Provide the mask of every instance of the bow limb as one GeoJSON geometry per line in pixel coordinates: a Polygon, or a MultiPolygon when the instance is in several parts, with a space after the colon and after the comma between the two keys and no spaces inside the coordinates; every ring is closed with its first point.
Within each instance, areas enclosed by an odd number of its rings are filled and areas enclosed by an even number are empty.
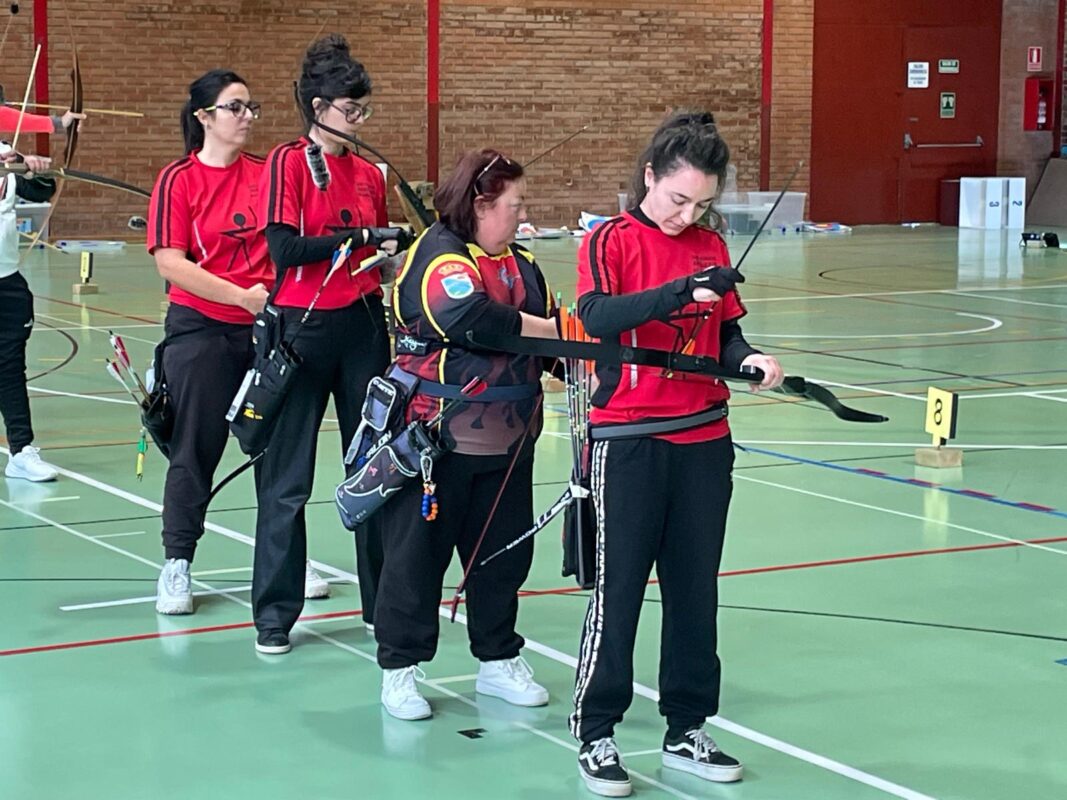
{"type": "Polygon", "coordinates": [[[326,125],[316,120],[312,120],[311,124],[332,135],[358,148],[363,148],[378,158],[387,165],[397,178],[396,190],[405,216],[417,235],[436,222],[436,216],[422,202],[413,189],[400,172],[385,156],[362,140],[326,125]]]}
{"type": "MultiPolygon", "coordinates": [[[[80,120],[75,119],[66,131],[67,139],[64,154],[64,170],[57,170],[58,185],[52,198],[50,207],[33,238],[27,250],[20,259],[20,263],[41,239],[57,209],[66,186],[67,171],[73,166],[73,161],[76,155],[80,128],[80,120]]],[[[84,101],[82,80],[75,36],[69,15],[66,19],[72,50],[72,69],[70,74],[72,86],[72,95],[69,111],[81,114],[84,101]]]]}
{"type": "Polygon", "coordinates": [[[797,397],[815,402],[825,407],[838,418],[846,421],[864,423],[879,423],[889,421],[888,417],[859,410],[845,405],[835,396],[831,390],[819,384],[811,382],[800,376],[786,376],[781,386],[773,391],[789,396],[797,397]]]}

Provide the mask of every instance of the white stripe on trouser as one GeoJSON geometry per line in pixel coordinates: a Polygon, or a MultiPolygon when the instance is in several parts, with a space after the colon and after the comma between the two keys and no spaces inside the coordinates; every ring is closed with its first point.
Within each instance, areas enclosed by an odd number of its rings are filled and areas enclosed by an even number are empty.
{"type": "Polygon", "coordinates": [[[604,612],[604,589],[606,568],[605,559],[605,483],[604,476],[608,445],[607,441],[594,443],[592,456],[591,485],[597,525],[596,552],[596,577],[583,628],[582,641],[574,697],[575,710],[571,717],[571,733],[580,740],[583,711],[582,705],[594,674],[603,632],[604,612]]]}

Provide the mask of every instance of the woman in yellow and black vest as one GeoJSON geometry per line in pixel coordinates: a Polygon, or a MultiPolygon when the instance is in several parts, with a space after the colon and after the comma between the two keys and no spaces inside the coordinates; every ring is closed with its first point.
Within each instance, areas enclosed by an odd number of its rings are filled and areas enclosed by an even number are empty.
{"type": "MultiPolygon", "coordinates": [[[[525,219],[523,167],[494,150],[466,153],[434,197],[441,219],[423,234],[409,252],[393,296],[399,354],[393,367],[420,379],[406,413],[408,420],[429,420],[473,378],[482,378],[489,387],[445,423],[442,435],[455,442],[454,450],[433,464],[434,503],[424,501],[424,481],[411,481],[381,510],[385,559],[375,611],[379,664],[383,669],[382,703],[395,718],[418,719],[432,715],[416,684],[416,665],[434,658],[438,639],[442,579],[455,551],[468,564],[480,541],[488,553],[513,540],[532,525],[533,446],[542,426],[540,376],[544,366],[541,358],[475,351],[463,346],[468,330],[558,339],[553,303],[546,282],[531,254],[512,245],[518,224],[525,219]]],[[[532,563],[532,540],[527,540],[471,578],[466,605],[471,651],[481,662],[476,690],[525,706],[545,705],[549,698],[519,654],[525,640],[515,631],[519,591],[532,563]]]]}

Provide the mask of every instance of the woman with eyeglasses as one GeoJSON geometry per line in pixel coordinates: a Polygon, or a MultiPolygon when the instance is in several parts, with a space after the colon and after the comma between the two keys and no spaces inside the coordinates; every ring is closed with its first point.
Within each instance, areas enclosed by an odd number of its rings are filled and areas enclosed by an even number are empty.
{"type": "MultiPolygon", "coordinates": [[[[393,295],[394,317],[405,344],[392,368],[419,378],[406,417],[428,421],[473,378],[482,378],[489,386],[444,425],[443,435],[455,443],[455,449],[432,465],[432,475],[408,483],[380,511],[386,555],[376,606],[378,661],[383,670],[382,704],[393,717],[409,720],[428,718],[433,712],[417,686],[418,664],[432,660],[437,650],[442,579],[455,551],[466,565],[476,552],[492,553],[514,540],[533,525],[532,475],[534,443],[542,428],[541,359],[471,350],[464,346],[467,331],[558,338],[557,316],[547,284],[531,253],[513,245],[518,224],[526,219],[523,167],[493,150],[466,153],[434,195],[440,220],[424,232],[410,250],[393,295]],[[434,499],[424,502],[428,487],[434,499]]],[[[480,662],[475,691],[524,707],[547,704],[548,692],[533,680],[532,672],[520,653],[525,641],[516,631],[519,592],[532,564],[533,542],[530,538],[470,576],[465,609],[471,652],[480,662]]]]}
{"type": "MultiPolygon", "coordinates": [[[[290,651],[289,634],[303,607],[302,585],[307,544],[305,506],[312,492],[319,428],[331,396],[334,402],[343,454],[355,432],[369,379],[382,373],[389,363],[389,341],[383,307],[380,269],[360,263],[374,254],[376,244],[389,251],[397,246],[381,239],[402,234],[399,229],[381,229],[388,224],[384,175],[375,165],[349,149],[350,143],[325,128],[353,137],[370,114],[371,78],[361,63],[353,59],[345,38],[329,34],[307,49],[296,93],[305,124],[304,136],[275,147],[269,156],[260,196],[260,219],[280,281],[272,304],[280,308],[285,339],[292,341],[302,363],[280,411],[267,450],[255,469],[259,500],[252,596],[258,651],[277,655],[290,651]],[[314,311],[302,326],[299,321],[320,289],[314,311]]],[[[356,555],[364,622],[371,631],[375,620],[375,594],[382,557],[377,523],[369,523],[356,531],[356,555]]]]}
{"type": "MultiPolygon", "coordinates": [[[[590,415],[592,501],[596,512],[596,579],[583,630],[570,730],[580,742],[579,775],[595,794],[626,797],[631,791],[630,778],[614,741],[614,730],[632,701],[634,644],[651,567],[656,565],[663,610],[658,705],[667,725],[661,756],[664,767],[685,771],[710,781],[727,782],[741,779],[743,765],[720,750],[703,729],[705,719],[719,711],[720,665],[716,650],[717,579],[732,488],[733,448],[727,421],[728,390],[721,381],[649,368],[597,365],[598,386],[590,415]],[[635,486],[661,487],[655,492],[635,491],[635,486]]],[[[603,341],[711,356],[730,370],[752,365],[766,374],[758,389],[771,389],[782,382],[779,362],[747,345],[738,322],[746,312],[734,285],[744,280],[732,267],[723,237],[699,222],[714,204],[730,155],[709,112],[676,112],[660,125],[637,163],[628,210],[597,228],[579,249],[578,311],[586,330],[603,341]]]]}
{"type": "Polygon", "coordinates": [[[150,204],[147,249],[170,288],[161,363],[155,367],[163,372],[174,411],[174,429],[164,491],[162,528],[165,562],[158,582],[156,608],[160,614],[193,614],[190,567],[204,526],[210,488],[229,435],[225,414],[252,360],[252,317],[262,309],[275,274],[257,221],[259,184],[265,161],[243,151],[261,106],[252,101],[245,80],[229,70],[211,70],[192,82],[180,118],[186,154],[160,171],[150,204]]]}

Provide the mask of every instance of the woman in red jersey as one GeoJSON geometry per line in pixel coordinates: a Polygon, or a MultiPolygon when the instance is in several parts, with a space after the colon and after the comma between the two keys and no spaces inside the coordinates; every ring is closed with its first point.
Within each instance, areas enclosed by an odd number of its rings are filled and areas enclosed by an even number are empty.
{"type": "MultiPolygon", "coordinates": [[[[278,416],[266,453],[256,466],[256,484],[259,498],[252,597],[259,652],[278,654],[289,652],[289,633],[301,611],[306,538],[305,507],[312,490],[319,428],[331,395],[336,409],[343,453],[356,430],[368,381],[389,366],[389,343],[382,301],[380,269],[360,269],[361,261],[373,254],[383,232],[370,229],[388,225],[384,175],[374,164],[348,149],[348,142],[321,129],[316,123],[352,136],[370,115],[371,78],[361,64],[352,58],[346,39],[332,34],[309,46],[296,91],[305,123],[305,136],[277,146],[269,155],[260,201],[260,218],[281,283],[272,303],[280,309],[287,337],[303,361],[278,416]],[[350,239],[352,248],[335,273],[326,280],[337,253],[350,239]],[[299,321],[321,288],[313,313],[302,326],[299,321]]],[[[357,562],[365,623],[373,626],[374,598],[382,558],[377,523],[372,521],[356,532],[357,562]]]]}
{"type": "Polygon", "coordinates": [[[264,161],[242,151],[260,109],[242,78],[231,71],[212,70],[191,83],[181,119],[186,155],[165,167],[159,174],[150,204],[147,245],[161,275],[170,285],[162,365],[175,416],[162,513],[165,564],[158,582],[156,610],[163,614],[189,614],[195,611],[190,584],[190,565],[203,530],[212,481],[229,436],[225,414],[252,360],[252,319],[263,307],[274,278],[265,240],[258,230],[258,189],[264,161]]]}
{"type": "MultiPolygon", "coordinates": [[[[714,782],[740,780],[742,764],[723,753],[703,730],[704,719],[718,712],[720,667],[716,651],[717,578],[732,487],[733,447],[726,419],[727,387],[715,379],[626,365],[597,367],[599,386],[591,402],[592,490],[597,522],[597,576],[583,632],[570,730],[580,740],[579,772],[592,792],[607,796],[628,796],[632,786],[612,736],[632,700],[634,638],[647,582],[656,564],[663,611],[659,682],[660,710],[667,722],[662,759],[665,767],[680,769],[714,782]],[[653,420],[659,431],[629,436],[625,424],[653,420]]],[[[750,365],[766,373],[759,390],[780,384],[783,374],[777,361],[747,345],[738,321],[746,313],[734,285],[744,278],[729,266],[729,254],[721,235],[698,223],[709,210],[725,175],[729,153],[709,113],[678,112],[661,124],[638,163],[628,210],[597,228],[580,249],[577,288],[579,314],[588,332],[604,341],[707,355],[733,370],[750,365]]]]}

